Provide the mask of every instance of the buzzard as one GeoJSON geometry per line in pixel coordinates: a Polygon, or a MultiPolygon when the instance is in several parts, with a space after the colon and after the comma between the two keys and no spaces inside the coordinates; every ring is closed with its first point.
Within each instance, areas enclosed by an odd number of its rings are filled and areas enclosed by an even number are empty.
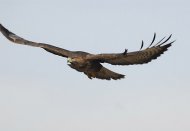
{"type": "Polygon", "coordinates": [[[70,67],[80,72],[82,72],[87,75],[89,79],[95,78],[109,80],[113,79],[115,80],[120,79],[125,77],[125,75],[114,72],[104,67],[101,63],[108,63],[114,65],[127,65],[142,64],[147,63],[154,59],[155,59],[165,52],[171,46],[174,41],[170,42],[168,42],[170,39],[172,35],[171,35],[167,38],[165,38],[165,37],[155,44],[153,46],[154,40],[155,42],[156,35],[155,33],[152,41],[148,47],[149,48],[143,49],[144,42],[142,41],[141,47],[139,51],[130,52],[126,49],[123,53],[92,54],[86,52],[80,51],[71,51],[51,45],[48,44],[35,42],[27,40],[13,33],[0,24],[0,30],[3,35],[9,40],[15,43],[20,44],[27,45],[35,47],[39,47],[51,53],[67,58],[67,62],[70,67]]]}

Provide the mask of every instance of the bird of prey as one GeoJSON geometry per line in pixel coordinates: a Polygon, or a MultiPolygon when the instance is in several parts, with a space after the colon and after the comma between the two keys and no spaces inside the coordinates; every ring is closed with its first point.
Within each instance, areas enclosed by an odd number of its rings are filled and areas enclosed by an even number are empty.
{"type": "Polygon", "coordinates": [[[142,64],[147,63],[154,59],[155,59],[165,52],[171,46],[174,41],[170,42],[168,42],[172,35],[171,35],[167,38],[165,38],[165,37],[155,44],[153,45],[156,35],[155,33],[152,41],[150,45],[146,49],[142,49],[144,44],[143,40],[142,43],[140,50],[132,52],[128,52],[126,48],[124,52],[120,53],[116,53],[96,54],[91,54],[86,52],[80,51],[71,51],[51,45],[43,43],[35,42],[27,40],[13,33],[7,29],[1,24],[0,25],[0,30],[3,35],[9,40],[15,43],[20,44],[27,45],[35,47],[39,47],[49,52],[59,56],[66,57],[68,65],[72,68],[87,75],[89,79],[95,78],[109,80],[114,79],[112,80],[117,80],[125,77],[125,75],[114,72],[104,67],[101,63],[108,63],[114,65],[127,65],[142,64]]]}

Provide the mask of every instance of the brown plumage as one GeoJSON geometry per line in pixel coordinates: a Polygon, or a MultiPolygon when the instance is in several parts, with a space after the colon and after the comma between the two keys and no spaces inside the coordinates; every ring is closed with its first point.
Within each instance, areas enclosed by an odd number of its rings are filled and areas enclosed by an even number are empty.
{"type": "Polygon", "coordinates": [[[132,52],[128,52],[127,48],[123,53],[98,54],[91,54],[86,52],[78,51],[71,51],[57,47],[48,44],[29,41],[22,38],[13,33],[8,30],[3,26],[0,23],[0,30],[1,32],[6,38],[15,43],[20,44],[43,48],[45,50],[56,55],[57,55],[68,58],[67,61],[69,66],[74,69],[87,75],[90,79],[94,78],[110,80],[111,79],[117,80],[118,79],[124,78],[124,75],[117,73],[114,72],[102,66],[101,63],[108,63],[114,65],[127,65],[142,64],[147,63],[154,59],[155,59],[165,52],[171,45],[174,41],[167,43],[168,41],[171,37],[171,35],[164,41],[162,41],[166,38],[164,38],[158,42],[158,43],[153,46],[152,46],[155,40],[156,36],[156,34],[155,33],[152,41],[148,48],[142,50],[144,44],[143,40],[141,47],[139,51],[132,52]]]}

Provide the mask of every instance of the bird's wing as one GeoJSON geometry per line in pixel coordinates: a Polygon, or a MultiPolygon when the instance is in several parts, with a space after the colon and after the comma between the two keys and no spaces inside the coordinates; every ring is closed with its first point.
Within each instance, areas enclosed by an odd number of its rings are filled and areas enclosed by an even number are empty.
{"type": "Polygon", "coordinates": [[[90,60],[91,61],[98,61],[104,63],[104,62],[115,65],[125,65],[142,64],[147,63],[154,59],[155,59],[165,52],[166,51],[167,51],[170,46],[171,46],[174,41],[167,43],[170,38],[171,38],[171,34],[165,41],[163,41],[165,37],[156,44],[153,47],[152,45],[155,40],[156,34],[154,34],[154,37],[149,47],[143,50],[141,50],[143,46],[144,42],[142,41],[141,49],[138,51],[134,52],[130,52],[128,53],[126,49],[123,53],[108,54],[104,54],[92,55],[91,54],[87,55],[86,59],[90,60]]]}
{"type": "Polygon", "coordinates": [[[84,72],[90,79],[95,78],[108,80],[115,79],[113,80],[121,79],[125,77],[126,76],[112,71],[106,68],[101,65],[101,68],[97,71],[92,72],[94,71],[88,71],[88,70],[84,72]]]}
{"type": "Polygon", "coordinates": [[[0,23],[0,30],[3,35],[9,40],[15,43],[20,44],[27,45],[31,46],[38,47],[42,48],[49,52],[54,54],[57,55],[65,57],[69,57],[68,56],[72,55],[72,52],[58,47],[53,46],[48,44],[33,42],[22,38],[11,32],[2,25],[0,23]]]}

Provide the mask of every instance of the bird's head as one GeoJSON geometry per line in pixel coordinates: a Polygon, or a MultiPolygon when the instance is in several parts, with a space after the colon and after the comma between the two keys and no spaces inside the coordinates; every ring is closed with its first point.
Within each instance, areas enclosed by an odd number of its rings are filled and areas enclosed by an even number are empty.
{"type": "Polygon", "coordinates": [[[73,59],[69,57],[67,59],[67,64],[70,65],[73,61],[73,59]]]}

